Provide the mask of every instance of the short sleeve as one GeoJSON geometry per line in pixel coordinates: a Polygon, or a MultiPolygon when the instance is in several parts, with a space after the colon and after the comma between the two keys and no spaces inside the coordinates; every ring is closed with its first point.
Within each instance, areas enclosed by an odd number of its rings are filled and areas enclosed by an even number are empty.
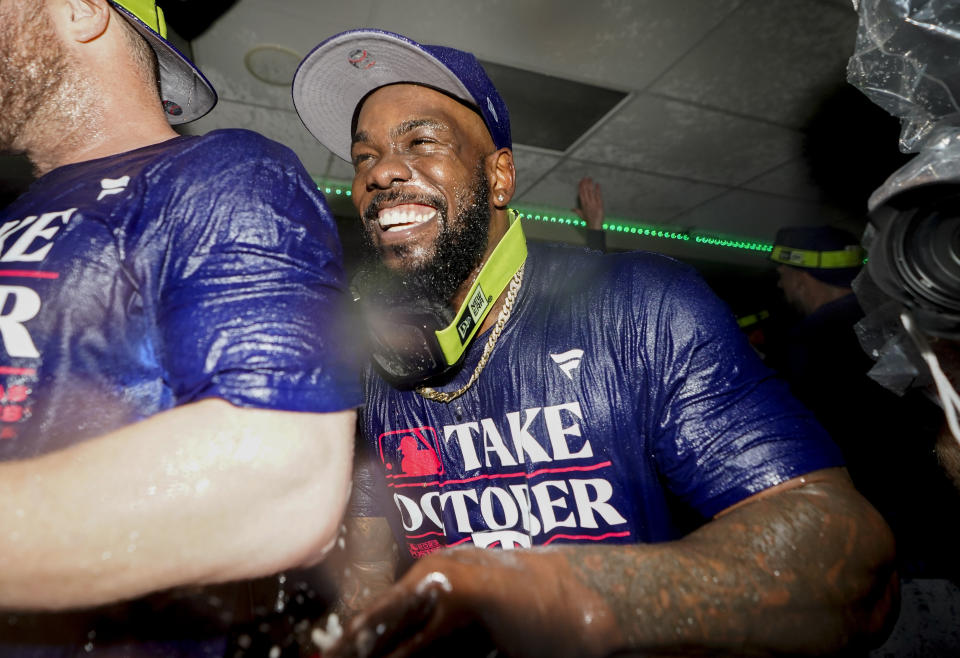
{"type": "Polygon", "coordinates": [[[345,324],[346,298],[339,241],[333,219],[316,187],[292,152],[251,132],[232,131],[184,151],[176,160],[150,175],[167,177],[172,199],[144,249],[165,249],[159,270],[156,312],[162,353],[159,358],[178,404],[209,397],[219,397],[238,406],[317,412],[337,411],[358,406],[360,400],[358,363],[345,324]]]}
{"type": "Polygon", "coordinates": [[[754,353],[727,308],[695,273],[679,270],[662,290],[662,297],[646,321],[656,327],[647,341],[661,379],[651,412],[656,420],[655,459],[672,492],[708,518],[752,494],[813,470],[842,465],[841,453],[809,412],[791,396],[785,383],[775,378],[754,353]]]}

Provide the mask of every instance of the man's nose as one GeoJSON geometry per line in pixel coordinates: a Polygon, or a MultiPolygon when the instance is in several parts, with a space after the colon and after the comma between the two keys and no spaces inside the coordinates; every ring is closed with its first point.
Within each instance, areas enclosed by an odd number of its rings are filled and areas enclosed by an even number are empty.
{"type": "Polygon", "coordinates": [[[366,186],[368,190],[377,189],[388,189],[397,183],[409,180],[412,175],[412,170],[406,158],[400,155],[391,153],[380,157],[367,172],[367,181],[366,186]]]}

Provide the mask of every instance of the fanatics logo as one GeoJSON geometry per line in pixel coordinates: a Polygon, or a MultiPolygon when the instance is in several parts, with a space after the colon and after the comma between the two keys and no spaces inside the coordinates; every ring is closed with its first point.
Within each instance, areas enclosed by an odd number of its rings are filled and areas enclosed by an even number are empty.
{"type": "Polygon", "coordinates": [[[124,192],[130,180],[130,176],[123,176],[123,177],[116,179],[105,178],[101,180],[101,191],[97,198],[97,202],[108,196],[118,194],[124,192]]]}
{"type": "Polygon", "coordinates": [[[560,354],[550,354],[551,357],[569,379],[573,380],[572,371],[579,367],[584,353],[583,349],[574,349],[560,354]]]}

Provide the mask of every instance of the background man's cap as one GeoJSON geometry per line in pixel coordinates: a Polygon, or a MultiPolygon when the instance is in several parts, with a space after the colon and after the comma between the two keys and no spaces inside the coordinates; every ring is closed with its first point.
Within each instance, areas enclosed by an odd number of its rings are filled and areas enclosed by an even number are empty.
{"type": "Polygon", "coordinates": [[[181,124],[200,118],[211,110],[217,102],[217,95],[212,85],[195,66],[166,39],[167,29],[163,13],[154,0],[108,0],[114,7],[148,42],[156,54],[159,64],[161,93],[164,111],[170,124],[181,124]]]}
{"type": "Polygon", "coordinates": [[[508,109],[482,67],[472,54],[444,46],[422,45],[398,34],[374,29],[360,29],[340,33],[322,42],[303,59],[295,75],[292,92],[294,104],[305,126],[325,147],[344,160],[350,161],[353,118],[359,104],[371,91],[383,86],[398,83],[414,83],[440,90],[474,106],[483,119],[497,148],[512,148],[508,109]]]}
{"type": "Polygon", "coordinates": [[[863,263],[864,251],[854,235],[844,230],[828,226],[805,227],[784,227],[777,232],[772,253],[770,258],[775,262],[805,270],[818,279],[832,285],[848,287],[859,271],[863,263]]]}

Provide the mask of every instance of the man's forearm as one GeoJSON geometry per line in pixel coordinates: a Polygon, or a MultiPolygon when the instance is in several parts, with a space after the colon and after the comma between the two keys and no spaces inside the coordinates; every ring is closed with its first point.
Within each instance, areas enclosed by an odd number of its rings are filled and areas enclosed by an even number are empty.
{"type": "Polygon", "coordinates": [[[566,546],[562,549],[579,579],[607,602],[617,620],[630,650],[716,654],[823,653],[862,643],[883,629],[897,585],[892,566],[892,537],[880,516],[848,484],[833,479],[748,502],[679,541],[663,544],[631,546],[566,546]]]}
{"type": "Polygon", "coordinates": [[[336,611],[344,618],[351,617],[361,611],[394,583],[399,560],[398,549],[389,525],[384,517],[350,517],[343,523],[346,527],[343,566],[337,577],[339,584],[339,597],[336,611]]]}
{"type": "Polygon", "coordinates": [[[99,604],[178,585],[217,582],[262,575],[319,560],[324,547],[334,540],[347,494],[352,447],[353,413],[307,414],[235,408],[221,400],[206,400],[163,413],[109,434],[36,459],[0,464],[0,592],[0,609],[58,609],[99,604]]]}

